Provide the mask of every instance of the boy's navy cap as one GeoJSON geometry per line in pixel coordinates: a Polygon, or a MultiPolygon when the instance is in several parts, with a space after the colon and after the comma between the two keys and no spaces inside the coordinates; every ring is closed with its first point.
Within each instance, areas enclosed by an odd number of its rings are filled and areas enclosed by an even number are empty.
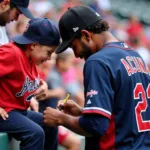
{"type": "Polygon", "coordinates": [[[64,13],[59,22],[59,28],[62,39],[62,43],[59,46],[56,51],[56,54],[60,53],[67,49],[75,37],[76,36],[80,33],[80,31],[95,23],[100,20],[102,20],[101,16],[91,8],[87,6],[77,6],[70,8],[64,13]]]}
{"type": "Polygon", "coordinates": [[[17,36],[12,39],[13,41],[19,44],[25,44],[38,43],[42,45],[51,46],[58,46],[60,43],[60,36],[59,31],[57,25],[53,22],[46,18],[34,18],[29,21],[26,27],[26,29],[22,35],[17,36]]]}
{"type": "Polygon", "coordinates": [[[35,17],[33,16],[28,8],[29,2],[29,0],[10,0],[10,2],[14,4],[15,6],[16,4],[16,6],[20,11],[20,12],[26,16],[27,17],[31,19],[35,17]]]}

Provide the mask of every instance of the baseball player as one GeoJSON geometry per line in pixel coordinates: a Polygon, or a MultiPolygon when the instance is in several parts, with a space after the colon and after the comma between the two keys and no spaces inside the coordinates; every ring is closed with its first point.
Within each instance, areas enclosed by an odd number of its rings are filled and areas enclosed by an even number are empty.
{"type": "Polygon", "coordinates": [[[86,142],[85,149],[88,150],[142,150],[150,150],[150,114],[149,116],[150,108],[150,73],[148,68],[141,57],[129,46],[123,42],[119,42],[108,30],[108,23],[103,20],[99,14],[92,9],[86,6],[76,6],[78,7],[69,8],[60,19],[59,23],[59,27],[62,39],[62,42],[56,51],[56,53],[61,53],[68,47],[72,47],[73,50],[76,57],[84,58],[86,60],[84,68],[84,77],[85,99],[85,105],[83,109],[74,102],[72,100],[58,106],[62,105],[64,111],[69,114],[65,114],[58,110],[56,110],[48,107],[44,113],[44,122],[48,125],[54,125],[52,126],[62,125],[77,133],[86,136],[86,142]]]}
{"type": "MultiPolygon", "coordinates": [[[[8,133],[17,140],[21,141],[20,148],[22,150],[48,150],[52,149],[53,145],[51,145],[48,139],[51,137],[51,128],[46,127],[43,122],[43,118],[42,114],[32,111],[27,111],[28,107],[30,106],[30,102],[37,92],[42,81],[35,66],[46,61],[50,59],[51,55],[59,44],[60,37],[59,32],[56,25],[51,21],[45,18],[36,18],[31,20],[30,20],[23,35],[17,36],[13,38],[14,42],[1,46],[0,47],[0,84],[1,82],[0,91],[0,132],[6,132],[8,133]]],[[[42,94],[35,96],[40,98],[46,97],[42,94]]]]}

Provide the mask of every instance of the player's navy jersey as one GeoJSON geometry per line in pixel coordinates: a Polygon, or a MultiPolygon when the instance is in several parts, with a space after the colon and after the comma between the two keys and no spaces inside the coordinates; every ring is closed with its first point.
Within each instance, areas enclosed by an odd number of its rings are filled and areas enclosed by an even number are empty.
{"type": "Polygon", "coordinates": [[[18,47],[13,43],[9,43],[0,47],[0,107],[4,108],[7,112],[8,112],[14,109],[25,110],[29,107],[31,98],[34,96],[33,94],[38,87],[39,87],[39,83],[40,81],[36,66],[32,63],[29,60],[24,52],[18,47]]]}
{"type": "Polygon", "coordinates": [[[100,138],[98,137],[86,138],[86,150],[146,150],[150,149],[150,85],[150,74],[149,70],[147,66],[137,52],[129,47],[124,43],[118,42],[113,42],[105,45],[101,50],[89,57],[85,64],[84,69],[84,76],[85,98],[85,106],[83,111],[83,115],[88,113],[99,114],[104,116],[110,119],[110,123],[109,128],[104,136],[100,138]]]}

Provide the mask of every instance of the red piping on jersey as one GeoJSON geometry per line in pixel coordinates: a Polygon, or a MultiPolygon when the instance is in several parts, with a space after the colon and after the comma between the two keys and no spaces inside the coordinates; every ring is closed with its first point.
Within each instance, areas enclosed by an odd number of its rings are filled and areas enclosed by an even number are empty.
{"type": "Polygon", "coordinates": [[[102,115],[110,119],[111,119],[111,116],[108,114],[102,111],[98,110],[83,110],[82,114],[86,114],[91,113],[89,114],[93,113],[102,115]]]}
{"type": "Polygon", "coordinates": [[[111,118],[109,127],[105,134],[101,137],[100,141],[99,145],[100,143],[100,150],[115,150],[115,126],[114,115],[112,115],[111,118]]]}

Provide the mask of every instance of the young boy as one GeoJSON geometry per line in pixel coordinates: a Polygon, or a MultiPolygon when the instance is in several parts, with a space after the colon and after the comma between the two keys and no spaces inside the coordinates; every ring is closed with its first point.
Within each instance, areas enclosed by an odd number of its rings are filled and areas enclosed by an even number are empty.
{"type": "MultiPolygon", "coordinates": [[[[51,55],[59,44],[60,38],[59,32],[55,24],[49,20],[45,18],[36,18],[31,20],[30,20],[23,35],[18,36],[13,38],[14,42],[4,45],[0,47],[0,93],[0,132],[6,132],[8,133],[17,140],[21,141],[20,148],[22,150],[48,150],[53,149],[55,142],[54,140],[53,145],[50,145],[49,139],[51,135],[51,129],[45,126],[43,122],[43,117],[41,113],[30,111],[27,110],[30,105],[30,101],[34,94],[36,90],[39,86],[41,81],[36,66],[41,63],[50,59],[51,55]]],[[[40,95],[39,99],[45,96],[44,95],[40,95]]]]}

